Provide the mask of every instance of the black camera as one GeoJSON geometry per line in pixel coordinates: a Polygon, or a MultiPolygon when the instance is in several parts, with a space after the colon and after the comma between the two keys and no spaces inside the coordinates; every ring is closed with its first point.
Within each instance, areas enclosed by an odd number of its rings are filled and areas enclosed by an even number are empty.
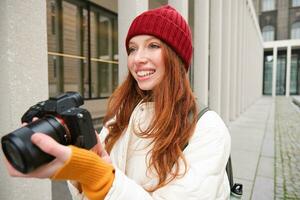
{"type": "Polygon", "coordinates": [[[40,132],[50,136],[59,143],[63,145],[73,145],[90,150],[97,142],[95,131],[93,127],[91,116],[89,112],[83,108],[79,108],[79,106],[83,105],[83,99],[77,92],[67,92],[45,101],[40,102],[29,108],[22,117],[21,121],[29,124],[16,130],[4,136],[1,140],[3,152],[10,163],[19,171],[23,173],[27,173],[32,171],[38,167],[53,160],[54,157],[44,152],[31,142],[31,136],[36,132],[40,132]],[[31,121],[34,117],[38,117],[39,119],[35,121],[31,121]]]}

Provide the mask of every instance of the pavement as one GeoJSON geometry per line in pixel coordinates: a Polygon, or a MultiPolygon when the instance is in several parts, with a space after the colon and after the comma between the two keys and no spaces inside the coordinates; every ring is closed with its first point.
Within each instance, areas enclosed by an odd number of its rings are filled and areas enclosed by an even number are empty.
{"type": "Polygon", "coordinates": [[[279,96],[275,98],[263,96],[259,99],[234,121],[228,124],[232,139],[232,160],[234,179],[236,183],[242,183],[244,192],[241,199],[250,200],[293,199],[300,199],[300,108],[291,102],[295,99],[300,99],[299,96],[291,97],[279,96]]]}

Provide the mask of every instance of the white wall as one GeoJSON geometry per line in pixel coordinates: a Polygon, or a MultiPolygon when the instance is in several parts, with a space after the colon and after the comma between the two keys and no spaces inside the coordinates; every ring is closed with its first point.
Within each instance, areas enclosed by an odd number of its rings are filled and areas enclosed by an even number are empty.
{"type": "MultiPolygon", "coordinates": [[[[195,62],[194,71],[194,84],[196,96],[203,101],[208,100],[208,105],[221,116],[226,123],[235,119],[258,98],[262,95],[263,55],[263,43],[255,12],[251,0],[233,0],[229,2],[222,0],[210,0],[207,13],[209,13],[208,20],[205,16],[206,24],[199,20],[194,21],[201,24],[195,24],[195,31],[200,32],[202,31],[207,32],[207,20],[209,23],[209,36],[202,35],[203,39],[196,35],[194,39],[194,45],[201,45],[194,47],[196,53],[194,58],[195,62]],[[209,58],[209,74],[203,78],[203,75],[206,71],[204,66],[206,63],[200,61],[199,56],[201,53],[209,58]],[[202,42],[204,37],[209,40],[209,46],[202,42]],[[208,94],[205,86],[209,82],[208,94]],[[203,44],[206,49],[199,51],[198,48],[203,49],[203,44]]],[[[199,3],[195,3],[195,8],[199,7],[199,3]]],[[[194,14],[199,16],[199,13],[194,14]]]]}
{"type": "MultiPolygon", "coordinates": [[[[33,0],[22,1],[16,0],[2,0],[0,3],[0,94],[0,135],[1,137],[20,126],[20,117],[30,106],[39,101],[48,98],[48,81],[46,25],[46,2],[33,0]]],[[[39,180],[15,178],[11,178],[4,167],[2,150],[1,149],[0,174],[0,199],[6,200],[18,200],[23,199],[38,200],[42,199],[44,200],[51,199],[51,186],[50,181],[43,180],[39,180]]]]}

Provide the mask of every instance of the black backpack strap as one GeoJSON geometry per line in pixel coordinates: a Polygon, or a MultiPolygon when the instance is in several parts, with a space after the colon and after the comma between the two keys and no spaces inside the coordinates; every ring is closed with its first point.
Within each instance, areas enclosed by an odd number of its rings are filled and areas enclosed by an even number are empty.
{"type": "Polygon", "coordinates": [[[239,183],[234,183],[233,176],[233,172],[231,160],[231,156],[230,155],[226,165],[226,171],[228,178],[230,186],[231,194],[236,197],[241,198],[241,197],[243,193],[243,185],[239,183]]]}
{"type": "MultiPolygon", "coordinates": [[[[200,107],[197,103],[197,107],[199,111],[197,116],[197,120],[198,122],[200,118],[208,111],[209,111],[209,107],[203,104],[200,104],[200,107]]],[[[188,146],[188,142],[183,148],[182,151],[188,146]]]]}
{"type": "Polygon", "coordinates": [[[197,118],[198,122],[200,118],[208,111],[209,111],[209,107],[204,105],[200,105],[202,106],[199,108],[201,108],[198,114],[197,118]]]}

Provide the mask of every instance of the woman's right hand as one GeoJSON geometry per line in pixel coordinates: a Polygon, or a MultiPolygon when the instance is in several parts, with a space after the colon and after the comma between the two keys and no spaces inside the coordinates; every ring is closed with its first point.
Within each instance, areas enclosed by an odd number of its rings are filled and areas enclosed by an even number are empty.
{"type": "Polygon", "coordinates": [[[72,151],[71,150],[68,146],[65,146],[60,144],[48,135],[40,133],[36,133],[31,136],[31,139],[32,143],[39,147],[40,149],[46,153],[56,158],[52,161],[46,164],[41,166],[35,170],[27,174],[24,174],[18,171],[14,168],[12,166],[7,160],[5,157],[5,162],[7,170],[10,176],[15,177],[22,177],[43,178],[49,178],[54,175],[55,172],[62,167],[65,163],[71,156],[72,151]]]}

